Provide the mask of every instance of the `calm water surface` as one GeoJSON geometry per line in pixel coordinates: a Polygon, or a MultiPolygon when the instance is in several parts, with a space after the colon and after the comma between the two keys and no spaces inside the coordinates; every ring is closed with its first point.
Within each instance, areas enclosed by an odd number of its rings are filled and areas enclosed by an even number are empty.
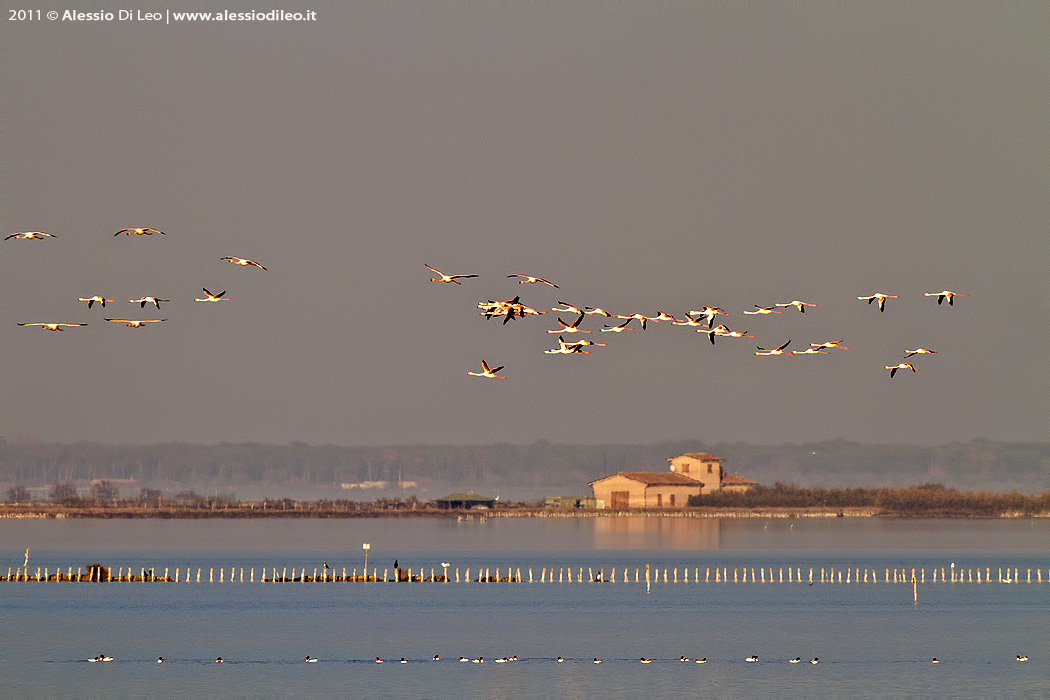
{"type": "Polygon", "coordinates": [[[734,520],[623,517],[588,519],[178,521],[0,521],[1,569],[21,566],[29,546],[31,570],[102,563],[113,568],[202,569],[204,581],[214,568],[216,583],[0,584],[0,697],[291,697],[661,697],[675,695],[726,697],[1049,697],[1050,682],[1050,521],[734,520]],[[369,568],[391,568],[395,557],[403,567],[458,571],[532,570],[535,584],[312,584],[218,583],[218,570],[272,568],[363,567],[363,542],[371,543],[369,568]],[[703,582],[707,569],[732,568],[817,569],[818,583],[703,582]],[[931,569],[960,570],[1018,568],[1021,583],[931,583],[931,569]],[[616,571],[616,584],[538,583],[543,567],[559,569],[616,571]],[[819,568],[876,570],[880,583],[819,583],[819,568]],[[916,606],[911,583],[883,583],[885,568],[927,568],[916,606]],[[644,583],[644,565],[662,573],[649,594],[644,583]],[[86,663],[99,652],[114,656],[113,663],[86,663]],[[786,663],[793,657],[820,658],[819,665],[786,663]],[[459,656],[486,658],[485,663],[459,663],[459,656]],[[497,665],[494,659],[517,654],[519,661],[497,665]],[[708,657],[706,665],[678,659],[708,657]],[[316,665],[302,662],[305,655],[320,657],[316,665]]]}

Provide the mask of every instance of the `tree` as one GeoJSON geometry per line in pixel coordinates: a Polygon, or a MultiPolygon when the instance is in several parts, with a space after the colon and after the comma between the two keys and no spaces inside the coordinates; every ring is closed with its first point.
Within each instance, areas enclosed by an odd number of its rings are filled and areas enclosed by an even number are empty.
{"type": "Polygon", "coordinates": [[[7,491],[8,502],[19,503],[27,502],[32,500],[31,494],[27,488],[23,486],[12,486],[7,491]]]}
{"type": "Polygon", "coordinates": [[[148,505],[159,506],[163,500],[163,493],[158,489],[143,487],[140,491],[138,499],[142,505],[148,505]]]}
{"type": "Polygon", "coordinates": [[[73,483],[69,482],[54,481],[49,490],[49,500],[56,503],[71,504],[79,501],[77,490],[73,483]]]}
{"type": "Polygon", "coordinates": [[[99,480],[92,483],[91,490],[91,495],[94,500],[99,503],[109,503],[117,499],[119,491],[118,487],[110,481],[106,480],[99,480]]]}

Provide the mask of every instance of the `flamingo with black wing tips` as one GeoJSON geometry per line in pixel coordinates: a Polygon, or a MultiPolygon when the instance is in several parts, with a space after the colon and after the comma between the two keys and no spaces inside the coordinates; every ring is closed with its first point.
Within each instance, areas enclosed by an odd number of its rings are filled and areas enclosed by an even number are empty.
{"type": "Polygon", "coordinates": [[[898,370],[904,370],[909,369],[915,372],[920,370],[909,363],[901,363],[893,366],[885,366],[885,369],[890,370],[890,376],[891,378],[895,375],[898,370]]]}
{"type": "Polygon", "coordinates": [[[261,264],[253,260],[243,258],[235,256],[225,256],[219,259],[229,261],[230,263],[242,266],[252,266],[257,267],[263,270],[267,270],[267,268],[261,264]]]}
{"type": "Polygon", "coordinates": [[[695,327],[704,325],[703,321],[698,318],[695,319],[687,314],[685,318],[681,320],[677,320],[672,323],[672,325],[695,327]]]}
{"type": "Polygon", "coordinates": [[[662,311],[658,310],[656,316],[649,318],[654,322],[669,321],[678,322],[679,319],[662,311]]]}
{"type": "Polygon", "coordinates": [[[777,355],[790,355],[794,354],[793,351],[784,352],[784,349],[792,342],[789,340],[777,348],[769,349],[758,347],[758,351],[754,355],[766,356],[777,355]]]}
{"type": "Polygon", "coordinates": [[[4,240],[12,239],[13,238],[26,240],[39,239],[41,240],[47,237],[57,237],[53,234],[40,231],[29,231],[25,232],[19,232],[11,234],[5,237],[4,240]]]}
{"type": "Polygon", "coordinates": [[[830,354],[830,351],[822,350],[816,347],[811,347],[804,350],[798,351],[793,351],[792,355],[801,355],[806,354],[810,355],[815,354],[830,354]]]}
{"type": "Polygon", "coordinates": [[[513,274],[508,276],[508,278],[524,278],[519,280],[519,284],[534,283],[542,283],[558,289],[558,285],[543,278],[522,274],[513,274]]]}
{"type": "Polygon", "coordinates": [[[786,303],[775,303],[773,307],[788,307],[793,306],[798,309],[801,313],[805,313],[805,306],[815,307],[817,305],[810,303],[794,300],[786,303]]]}
{"type": "Polygon", "coordinates": [[[144,319],[138,320],[105,318],[106,321],[113,322],[121,322],[126,323],[127,327],[132,328],[137,328],[142,327],[143,324],[148,323],[164,322],[168,319],[144,319]]]}
{"type": "Polygon", "coordinates": [[[19,326],[41,326],[44,330],[55,331],[62,331],[64,327],[79,327],[89,325],[85,323],[61,323],[39,322],[32,322],[30,323],[18,323],[19,326]]]}
{"type": "Polygon", "coordinates": [[[947,290],[945,290],[940,292],[924,293],[924,296],[936,296],[938,305],[947,299],[949,306],[953,306],[953,300],[955,296],[964,297],[968,297],[968,294],[961,294],[947,290]]]}
{"type": "Polygon", "coordinates": [[[496,374],[505,366],[499,366],[491,369],[483,359],[482,364],[483,371],[479,373],[477,372],[468,372],[468,375],[478,377],[491,378],[506,379],[506,377],[496,374]]]}
{"type": "Polygon", "coordinates": [[[936,354],[936,351],[920,347],[914,350],[906,350],[905,359],[909,358],[917,354],[936,354]]]}
{"type": "Polygon", "coordinates": [[[115,300],[105,298],[97,295],[89,298],[78,298],[78,300],[83,302],[87,302],[89,310],[95,302],[99,302],[104,308],[107,301],[112,302],[115,300]]]}
{"type": "Polygon", "coordinates": [[[742,313],[746,315],[775,314],[783,313],[784,312],[775,308],[776,305],[767,307],[756,305],[754,305],[755,311],[743,311],[742,313]]]}
{"type": "Polygon", "coordinates": [[[166,235],[164,232],[154,228],[126,228],[118,231],[113,235],[118,237],[121,233],[125,233],[128,235],[152,235],[155,233],[166,235]]]}
{"type": "Polygon", "coordinates": [[[654,320],[650,318],[639,313],[635,313],[628,315],[617,315],[617,318],[631,320],[639,319],[641,326],[642,330],[646,330],[646,324],[648,320],[654,320]]]}
{"type": "Polygon", "coordinates": [[[596,307],[585,307],[584,313],[591,315],[601,315],[606,317],[610,317],[615,316],[608,312],[603,309],[596,307]]]}
{"type": "Polygon", "coordinates": [[[157,298],[152,296],[145,296],[141,298],[133,300],[129,300],[129,303],[140,303],[140,308],[144,308],[147,303],[151,303],[155,304],[158,309],[160,308],[160,302],[168,302],[171,300],[157,298]]]}
{"type": "Polygon", "coordinates": [[[604,325],[600,332],[615,332],[617,333],[625,331],[632,331],[635,329],[628,326],[633,319],[629,319],[623,323],[619,325],[604,325]]]}
{"type": "Polygon", "coordinates": [[[887,298],[899,298],[899,295],[891,295],[877,292],[867,296],[858,296],[857,300],[866,300],[870,304],[877,300],[880,312],[884,312],[885,302],[887,298]]]}
{"type": "Polygon", "coordinates": [[[552,307],[552,311],[563,313],[585,314],[585,311],[567,303],[563,301],[558,301],[558,303],[563,305],[563,308],[552,307]]]}
{"type": "Polygon", "coordinates": [[[206,298],[196,298],[193,300],[200,302],[213,302],[228,301],[232,299],[223,297],[226,292],[225,290],[217,294],[213,294],[205,288],[202,288],[206,298]]]}
{"type": "Polygon", "coordinates": [[[716,315],[730,315],[729,313],[718,307],[702,306],[700,311],[692,310],[688,312],[690,316],[696,316],[705,318],[707,321],[709,329],[710,328],[716,315]]]}
{"type": "Polygon", "coordinates": [[[825,349],[838,348],[848,350],[848,346],[841,346],[842,340],[837,341],[829,341],[822,343],[810,343],[811,346],[818,349],[825,349]]]}
{"type": "Polygon", "coordinates": [[[590,354],[590,351],[582,350],[582,343],[575,343],[569,344],[564,341],[563,337],[559,336],[559,347],[557,348],[543,351],[546,354],[590,354]]]}
{"type": "Polygon", "coordinates": [[[591,333],[591,330],[583,330],[578,327],[586,315],[582,314],[574,321],[570,324],[564,322],[561,318],[556,319],[563,329],[549,330],[546,332],[550,333],[559,333],[563,332],[568,333],[591,333]]]}
{"type": "Polygon", "coordinates": [[[459,274],[447,275],[432,267],[426,264],[424,266],[440,276],[429,280],[435,282],[454,283],[458,285],[462,284],[458,279],[474,278],[479,276],[476,274],[459,274]]]}
{"type": "Polygon", "coordinates": [[[746,334],[746,332],[737,331],[733,331],[724,325],[720,325],[712,330],[714,333],[721,336],[737,338],[746,337],[754,338],[755,336],[746,334]]]}

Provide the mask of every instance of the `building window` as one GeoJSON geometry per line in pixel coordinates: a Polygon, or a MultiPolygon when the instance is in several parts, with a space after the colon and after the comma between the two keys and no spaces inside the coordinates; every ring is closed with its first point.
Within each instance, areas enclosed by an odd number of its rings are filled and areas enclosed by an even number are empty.
{"type": "Polygon", "coordinates": [[[675,506],[675,495],[671,493],[670,498],[670,506],[673,507],[675,506]]]}
{"type": "Polygon", "coordinates": [[[709,463],[707,466],[707,472],[708,474],[712,474],[713,465],[709,463]]]}
{"type": "Polygon", "coordinates": [[[662,494],[657,494],[657,507],[662,507],[663,503],[662,502],[662,494]]]}
{"type": "Polygon", "coordinates": [[[687,464],[682,464],[681,467],[681,472],[684,473],[689,473],[691,467],[687,464]]]}

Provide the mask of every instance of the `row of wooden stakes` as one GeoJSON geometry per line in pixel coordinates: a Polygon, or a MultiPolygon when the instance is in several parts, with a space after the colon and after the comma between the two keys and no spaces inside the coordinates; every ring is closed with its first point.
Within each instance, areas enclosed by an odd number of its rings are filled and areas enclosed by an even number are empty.
{"type": "MultiPolygon", "coordinates": [[[[725,567],[663,568],[646,566],[634,568],[633,583],[729,583],[878,583],[881,577],[876,569],[820,567],[818,577],[816,567],[808,567],[808,577],[802,567],[725,567]]],[[[7,576],[0,579],[9,582],[202,582],[202,568],[198,567],[194,576],[192,567],[174,568],[174,576],[167,566],[161,576],[156,569],[121,567],[115,577],[107,567],[96,564],[78,568],[75,574],[70,566],[66,572],[37,567],[35,574],[24,568],[9,567],[7,576]]],[[[287,568],[262,567],[258,581],[264,583],[307,582],[453,582],[446,565],[440,573],[410,568],[386,569],[379,576],[378,569],[347,572],[344,566],[341,576],[330,568],[313,568],[312,575],[304,568],[292,567],[290,576],[287,568]]],[[[537,577],[532,568],[526,568],[527,576],[523,576],[521,568],[503,570],[497,566],[493,575],[491,568],[478,568],[474,578],[467,567],[461,579],[459,567],[454,570],[454,582],[616,583],[618,568],[588,568],[585,576],[583,566],[574,571],[568,567],[544,567],[537,577]]],[[[981,568],[957,569],[953,566],[930,569],[930,580],[934,583],[1043,583],[1042,568],[999,567],[993,571],[992,567],[981,568]]],[[[241,567],[219,568],[217,580],[215,567],[210,567],[203,583],[256,582],[256,569],[241,567]]],[[[884,583],[927,582],[927,568],[905,568],[885,568],[881,578],[884,583]]],[[[624,566],[620,582],[631,583],[630,569],[624,566]]],[[[1049,568],[1046,581],[1050,582],[1049,568]]]]}

